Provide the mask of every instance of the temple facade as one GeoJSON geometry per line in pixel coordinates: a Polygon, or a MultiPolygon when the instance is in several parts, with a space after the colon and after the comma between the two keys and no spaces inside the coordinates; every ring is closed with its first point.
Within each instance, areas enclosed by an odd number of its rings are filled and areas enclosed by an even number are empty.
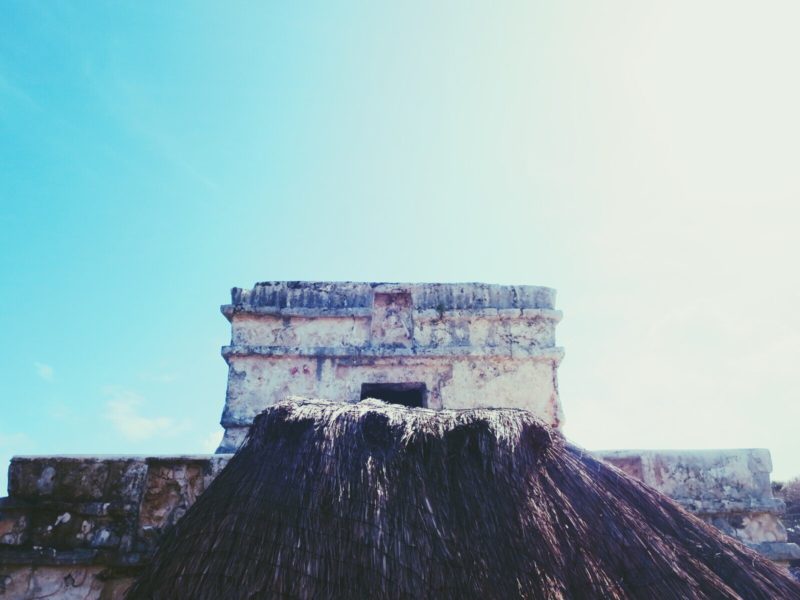
{"type": "Polygon", "coordinates": [[[294,395],[351,401],[371,397],[413,406],[433,408],[514,407],[530,410],[552,426],[559,427],[562,420],[556,373],[564,351],[555,344],[555,328],[562,315],[555,308],[555,291],[547,287],[470,284],[426,284],[303,282],[269,282],[256,284],[251,290],[233,288],[231,302],[221,308],[231,324],[231,344],[221,350],[229,366],[227,395],[221,423],[226,432],[219,452],[232,452],[240,445],[255,415],[271,404],[294,395]]]}

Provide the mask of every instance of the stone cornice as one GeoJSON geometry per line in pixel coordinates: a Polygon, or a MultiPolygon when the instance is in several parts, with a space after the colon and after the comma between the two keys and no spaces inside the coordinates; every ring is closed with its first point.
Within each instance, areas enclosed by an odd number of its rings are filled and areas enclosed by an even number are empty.
{"type": "Polygon", "coordinates": [[[222,346],[221,355],[229,362],[231,358],[252,356],[267,357],[346,358],[380,358],[391,360],[400,357],[418,357],[423,358],[492,357],[520,358],[560,362],[564,355],[564,349],[560,347],[537,348],[521,345],[510,345],[491,347],[458,346],[416,347],[411,348],[376,346],[352,347],[345,346],[331,347],[248,346],[244,345],[222,346]]]}

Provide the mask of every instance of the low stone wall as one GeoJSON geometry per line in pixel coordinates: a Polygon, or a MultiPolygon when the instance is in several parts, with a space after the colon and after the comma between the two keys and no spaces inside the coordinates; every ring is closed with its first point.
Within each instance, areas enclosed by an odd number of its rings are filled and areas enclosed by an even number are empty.
{"type": "Polygon", "coordinates": [[[121,598],[142,564],[147,561],[162,530],[177,521],[227,463],[230,455],[203,455],[198,456],[142,457],[14,457],[9,468],[9,497],[0,498],[0,597],[29,600],[43,598],[116,600],[121,598]]]}
{"type": "MultiPolygon", "coordinates": [[[[120,600],[143,564],[148,560],[162,531],[176,522],[223,468],[231,455],[201,455],[156,457],[14,457],[9,470],[9,497],[0,498],[0,597],[27,600],[47,598],[91,600],[120,600]]],[[[769,483],[770,459],[767,450],[734,450],[730,451],[686,452],[621,451],[598,453],[600,457],[667,494],[700,517],[778,561],[800,558],[800,548],[786,542],[786,531],[778,520],[784,504],[772,497],[769,483]]]]}
{"type": "Polygon", "coordinates": [[[765,449],[735,449],[729,450],[685,451],[642,451],[624,450],[595,452],[597,456],[662,492],[705,521],[777,562],[785,564],[800,557],[800,547],[787,541],[787,531],[780,519],[785,510],[784,500],[773,497],[770,482],[772,467],[770,453],[765,449]]]}

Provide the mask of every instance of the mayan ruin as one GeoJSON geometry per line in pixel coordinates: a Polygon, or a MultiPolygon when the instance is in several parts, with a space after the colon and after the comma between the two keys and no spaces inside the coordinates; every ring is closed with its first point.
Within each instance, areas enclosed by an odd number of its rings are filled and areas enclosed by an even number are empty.
{"type": "Polygon", "coordinates": [[[0,8],[0,600],[800,600],[800,268],[800,153],[799,2],[590,2],[274,2],[9,0],[0,8]]]}
{"type": "MultiPolygon", "coordinates": [[[[29,599],[56,592],[61,599],[119,600],[143,569],[159,578],[150,561],[165,531],[169,533],[224,469],[242,445],[256,417],[270,407],[317,398],[357,405],[371,398],[412,409],[456,414],[458,410],[524,410],[557,436],[564,417],[558,392],[557,369],[565,351],[556,345],[556,327],[562,316],[555,303],[555,291],[545,287],[463,284],[336,283],[332,282],[265,282],[248,289],[234,288],[222,312],[231,325],[231,342],[221,350],[230,370],[221,421],[226,433],[215,455],[143,456],[16,456],[9,467],[9,496],[0,500],[0,596],[29,599]]],[[[800,548],[789,542],[780,518],[784,503],[773,497],[770,485],[771,457],[765,448],[715,451],[624,450],[597,452],[594,457],[659,491],[725,535],[718,539],[736,539],[782,568],[800,557],[800,548]]],[[[293,598],[302,589],[285,583],[293,598]]],[[[467,594],[458,585],[447,593],[467,594]]]]}
{"type": "Polygon", "coordinates": [[[316,282],[266,282],[247,290],[234,288],[230,304],[221,308],[231,324],[231,344],[221,351],[229,366],[227,397],[221,422],[226,431],[221,451],[232,451],[238,446],[254,416],[270,405],[292,395],[338,399],[353,402],[369,397],[384,399],[391,393],[400,404],[431,408],[472,408],[489,405],[527,409],[557,428],[563,416],[557,387],[557,368],[564,351],[555,344],[555,328],[562,315],[555,308],[555,291],[545,287],[472,284],[384,284],[316,282]]]}

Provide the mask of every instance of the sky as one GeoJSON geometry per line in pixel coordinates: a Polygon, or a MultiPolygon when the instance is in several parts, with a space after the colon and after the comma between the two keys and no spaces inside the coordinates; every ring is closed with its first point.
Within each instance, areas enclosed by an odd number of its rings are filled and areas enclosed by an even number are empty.
{"type": "Polygon", "coordinates": [[[558,289],[558,341],[567,351],[558,376],[568,439],[587,448],[770,448],[777,479],[800,475],[800,268],[800,90],[799,3],[707,1],[307,3],[119,2],[41,2],[9,0],[0,6],[0,485],[4,491],[6,466],[12,454],[105,453],[165,454],[212,452],[219,440],[227,371],[219,352],[231,334],[218,306],[229,301],[229,289],[265,280],[458,281],[543,285],[558,289]]]}

